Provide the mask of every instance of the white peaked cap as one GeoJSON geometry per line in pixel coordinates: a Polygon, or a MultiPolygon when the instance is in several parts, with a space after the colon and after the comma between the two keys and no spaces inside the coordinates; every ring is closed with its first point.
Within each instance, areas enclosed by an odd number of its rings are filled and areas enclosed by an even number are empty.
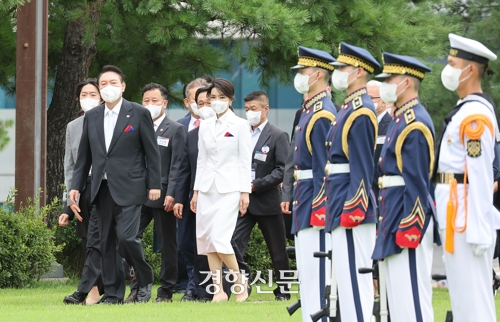
{"type": "Polygon", "coordinates": [[[472,61],[487,65],[489,61],[494,61],[497,59],[497,55],[481,43],[475,40],[463,37],[451,33],[449,34],[450,46],[450,55],[472,61]]]}

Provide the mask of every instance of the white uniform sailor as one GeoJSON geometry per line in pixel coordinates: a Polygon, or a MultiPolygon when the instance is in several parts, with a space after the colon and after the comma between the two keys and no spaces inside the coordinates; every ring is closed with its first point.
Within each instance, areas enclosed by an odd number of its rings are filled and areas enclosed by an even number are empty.
{"type": "Polygon", "coordinates": [[[496,316],[491,277],[492,267],[492,255],[494,251],[496,235],[495,229],[499,227],[500,215],[493,205],[493,171],[494,149],[498,134],[498,127],[493,107],[488,95],[481,91],[481,80],[488,67],[488,62],[496,60],[497,56],[482,44],[474,40],[450,34],[450,52],[448,58],[448,65],[443,69],[441,77],[443,85],[450,91],[456,91],[460,98],[456,106],[446,117],[442,127],[436,155],[437,170],[435,196],[439,226],[445,250],[444,256],[454,321],[479,321],[483,322],[496,321],[496,316]]]}

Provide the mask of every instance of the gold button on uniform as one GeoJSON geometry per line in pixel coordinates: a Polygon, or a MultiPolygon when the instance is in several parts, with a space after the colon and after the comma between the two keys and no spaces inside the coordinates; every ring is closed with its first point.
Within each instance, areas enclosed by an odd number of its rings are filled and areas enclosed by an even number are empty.
{"type": "Polygon", "coordinates": [[[379,201],[382,201],[382,196],[380,196],[379,199],[379,201]]]}
{"type": "Polygon", "coordinates": [[[381,221],[383,221],[383,217],[381,216],[379,216],[378,220],[381,221]]]}
{"type": "Polygon", "coordinates": [[[389,138],[391,137],[387,138],[387,141],[390,142],[391,138],[389,138]]]}
{"type": "Polygon", "coordinates": [[[298,148],[296,147],[294,149],[296,152],[298,148]]]}
{"type": "Polygon", "coordinates": [[[382,157],[380,157],[379,160],[380,163],[382,161],[382,157]]]}

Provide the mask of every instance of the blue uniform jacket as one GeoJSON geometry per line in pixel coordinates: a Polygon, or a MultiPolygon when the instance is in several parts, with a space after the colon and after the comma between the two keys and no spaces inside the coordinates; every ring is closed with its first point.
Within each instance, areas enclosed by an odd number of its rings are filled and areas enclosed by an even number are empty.
{"type": "Polygon", "coordinates": [[[327,96],[326,91],[322,91],[304,103],[304,108],[295,131],[294,164],[295,170],[312,170],[313,178],[308,179],[298,180],[294,183],[293,216],[292,231],[293,235],[302,229],[314,226],[324,227],[326,210],[325,206],[324,185],[324,169],[327,158],[324,147],[326,136],[335,119],[336,110],[331,100],[327,96]]]}
{"type": "Polygon", "coordinates": [[[374,105],[365,88],[361,88],[347,96],[338,113],[337,119],[328,135],[328,164],[349,164],[350,172],[331,174],[326,178],[326,193],[328,197],[327,206],[327,230],[330,231],[339,226],[350,228],[363,224],[376,222],[376,201],[371,188],[373,179],[374,167],[373,157],[376,145],[378,123],[374,105]]]}
{"type": "Polygon", "coordinates": [[[380,190],[379,199],[379,222],[377,240],[372,259],[382,259],[391,255],[401,253],[404,248],[416,248],[420,243],[430,221],[434,220],[435,225],[434,236],[435,242],[439,244],[439,236],[437,232],[437,224],[434,217],[435,213],[434,203],[430,195],[430,176],[434,162],[434,129],[432,119],[418,98],[414,98],[396,110],[394,118],[389,127],[378,165],[380,174],[387,176],[399,175],[404,178],[405,185],[386,188],[380,190]]]}

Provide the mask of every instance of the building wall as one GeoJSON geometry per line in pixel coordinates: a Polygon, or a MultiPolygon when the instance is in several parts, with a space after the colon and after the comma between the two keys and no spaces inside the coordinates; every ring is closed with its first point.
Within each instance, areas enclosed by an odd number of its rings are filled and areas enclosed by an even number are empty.
{"type": "Polygon", "coordinates": [[[9,142],[2,152],[0,150],[0,204],[4,203],[11,188],[13,188],[15,184],[15,176],[14,178],[15,170],[15,109],[0,109],[0,120],[14,120],[14,127],[8,129],[8,134],[10,138],[9,142]]]}

